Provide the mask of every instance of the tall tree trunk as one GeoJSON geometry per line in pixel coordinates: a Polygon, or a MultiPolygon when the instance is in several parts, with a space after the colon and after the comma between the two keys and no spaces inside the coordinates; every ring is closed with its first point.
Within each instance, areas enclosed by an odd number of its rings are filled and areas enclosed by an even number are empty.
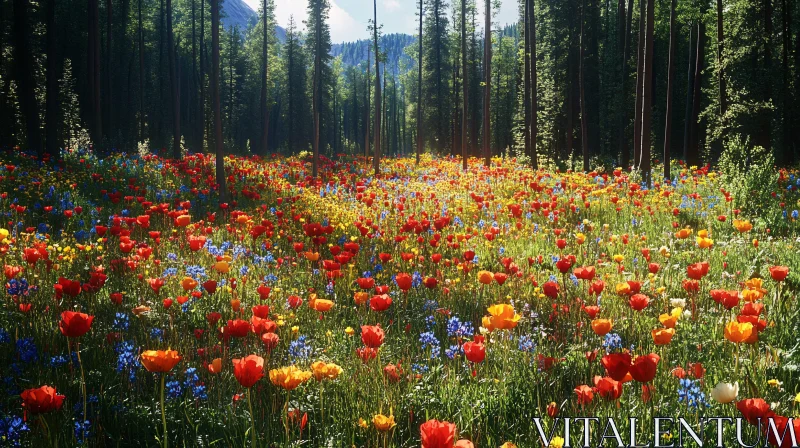
{"type": "Polygon", "coordinates": [[[56,0],[47,0],[46,11],[46,21],[47,33],[46,37],[47,59],[46,86],[46,110],[45,114],[46,134],[46,142],[45,153],[53,157],[59,158],[60,153],[59,130],[60,126],[59,117],[59,94],[58,74],[60,63],[60,58],[56,51],[57,31],[55,18],[56,0]]]}
{"type": "Polygon", "coordinates": [[[716,0],[717,37],[717,58],[718,70],[717,74],[718,78],[720,114],[723,120],[727,110],[727,104],[726,81],[724,74],[724,62],[723,58],[724,54],[724,39],[723,16],[723,4],[722,0],[716,0]]]}
{"type": "Polygon", "coordinates": [[[692,111],[690,119],[690,137],[689,152],[686,158],[686,162],[688,166],[696,166],[700,164],[700,131],[699,116],[701,107],[701,103],[702,72],[704,68],[705,50],[705,25],[701,19],[698,23],[698,34],[696,42],[696,47],[695,70],[693,78],[693,88],[692,111]]]}
{"type": "Polygon", "coordinates": [[[180,110],[180,95],[177,76],[175,54],[176,51],[174,41],[172,22],[172,0],[166,0],[167,43],[168,60],[170,76],[173,123],[173,140],[172,151],[173,157],[177,160],[181,158],[180,110]]]}
{"type": "Polygon", "coordinates": [[[319,142],[320,138],[319,134],[320,124],[320,102],[321,66],[320,42],[321,38],[321,6],[318,2],[314,7],[314,13],[316,17],[316,42],[314,67],[313,96],[313,112],[314,116],[313,120],[314,124],[313,137],[313,153],[312,173],[315,180],[317,179],[319,171],[319,142]]]}
{"type": "Polygon", "coordinates": [[[621,87],[618,102],[619,113],[618,124],[618,149],[621,158],[620,163],[623,168],[630,167],[630,152],[628,146],[628,142],[625,131],[627,126],[628,117],[626,104],[629,80],[628,65],[630,49],[630,37],[632,25],[633,0],[628,0],[627,11],[627,16],[624,0],[619,0],[619,42],[622,49],[621,74],[621,87]]]}
{"type": "Polygon", "coordinates": [[[567,82],[567,90],[566,107],[567,111],[566,116],[566,126],[565,143],[567,151],[567,159],[571,159],[575,153],[574,142],[575,108],[576,97],[575,92],[575,75],[576,71],[575,64],[576,59],[572,35],[575,31],[572,25],[572,21],[570,18],[570,33],[568,53],[567,82]]]}
{"type": "Polygon", "coordinates": [[[651,143],[652,121],[653,87],[653,74],[654,18],[655,0],[647,0],[647,8],[645,44],[645,59],[643,67],[643,83],[641,141],[641,149],[640,168],[642,172],[643,179],[649,187],[651,184],[651,143]]]}
{"type": "Polygon", "coordinates": [[[38,157],[43,157],[42,140],[39,113],[35,94],[36,86],[36,81],[34,74],[33,60],[28,33],[30,29],[29,18],[29,0],[13,0],[14,62],[16,80],[19,91],[19,97],[20,109],[26,125],[26,136],[29,149],[35,151],[38,157]]]}
{"type": "Polygon", "coordinates": [[[490,145],[491,137],[491,122],[490,117],[491,105],[491,67],[492,49],[491,26],[491,0],[485,0],[484,59],[484,72],[485,77],[484,94],[483,123],[483,146],[484,164],[487,168],[491,166],[491,149],[490,145]]]}
{"type": "Polygon", "coordinates": [[[102,117],[100,94],[100,73],[99,66],[100,62],[99,13],[99,0],[88,0],[87,15],[88,15],[87,70],[87,79],[88,77],[90,112],[93,134],[92,136],[95,144],[102,142],[103,138],[102,117]]]}
{"type": "Polygon", "coordinates": [[[538,153],[537,149],[538,135],[538,88],[537,65],[537,48],[536,27],[535,0],[525,0],[530,3],[528,8],[529,20],[527,20],[530,35],[530,77],[531,81],[530,86],[530,98],[531,102],[530,109],[530,156],[533,169],[538,169],[538,153]]]}
{"type": "Polygon", "coordinates": [[[371,60],[370,58],[371,52],[368,46],[367,51],[368,57],[366,67],[367,69],[365,83],[365,106],[364,122],[365,142],[364,146],[365,156],[365,164],[368,163],[370,148],[370,129],[371,125],[369,120],[371,108],[371,100],[370,87],[369,85],[371,77],[371,60]]]}
{"type": "Polygon", "coordinates": [[[220,19],[219,0],[211,0],[212,51],[212,72],[211,87],[214,130],[216,180],[219,190],[220,203],[228,202],[229,198],[226,182],[226,177],[224,163],[223,136],[220,94],[220,19]]]}
{"type": "Polygon", "coordinates": [[[139,141],[143,142],[145,139],[145,123],[144,100],[145,83],[144,68],[144,38],[142,12],[142,6],[143,0],[138,0],[138,36],[139,70],[139,141]]]}
{"type": "Polygon", "coordinates": [[[112,76],[112,25],[113,9],[112,0],[106,0],[106,60],[104,89],[105,97],[104,107],[105,111],[105,125],[107,132],[111,130],[112,126],[112,109],[113,99],[112,76]]]}
{"type": "Polygon", "coordinates": [[[288,118],[287,123],[288,127],[287,144],[289,154],[293,156],[294,152],[293,143],[295,138],[293,129],[294,123],[294,98],[293,94],[295,86],[294,85],[295,81],[291,76],[294,72],[294,24],[293,17],[290,17],[289,27],[287,33],[287,45],[288,49],[287,54],[288,62],[287,72],[289,75],[287,78],[288,102],[288,118]]]}
{"type": "Polygon", "coordinates": [[[419,164],[422,150],[423,138],[422,109],[423,105],[422,86],[423,60],[423,0],[419,0],[419,31],[418,42],[419,46],[418,63],[418,80],[417,91],[418,95],[417,102],[417,125],[416,164],[419,164]]]}
{"type": "Polygon", "coordinates": [[[792,36],[790,27],[791,21],[791,7],[786,0],[782,0],[782,34],[783,38],[782,49],[782,111],[783,115],[782,120],[782,161],[784,166],[788,166],[793,165],[795,160],[794,153],[794,149],[791,143],[791,123],[792,116],[790,106],[790,98],[791,96],[789,75],[790,77],[789,56],[792,36]]]}
{"type": "Polygon", "coordinates": [[[640,163],[641,133],[641,120],[643,87],[642,70],[645,55],[644,52],[645,28],[645,16],[646,12],[645,5],[645,0],[639,0],[640,10],[639,25],[638,46],[636,87],[636,94],[634,126],[634,144],[633,148],[634,158],[634,167],[638,168],[640,163]]]}
{"type": "MultiPolygon", "coordinates": [[[[191,36],[192,58],[192,76],[191,89],[187,89],[191,94],[186,96],[188,97],[196,94],[198,87],[197,54],[196,23],[196,0],[191,0],[191,36]]],[[[187,97],[187,111],[189,116],[188,125],[190,129],[188,134],[192,140],[192,145],[197,145],[199,144],[202,149],[202,142],[196,140],[196,124],[195,120],[198,112],[196,103],[192,104],[187,97]]]]}
{"type": "Polygon", "coordinates": [[[524,91],[522,96],[523,100],[523,134],[524,154],[530,157],[531,153],[531,131],[530,127],[531,117],[531,112],[530,108],[531,104],[530,98],[531,92],[531,71],[530,48],[530,33],[529,29],[530,13],[529,14],[530,3],[528,0],[524,0],[522,24],[523,28],[522,32],[524,36],[523,45],[523,54],[524,62],[523,67],[524,71],[523,76],[523,87],[524,91]]]}
{"type": "Polygon", "coordinates": [[[692,106],[693,98],[694,70],[695,56],[696,50],[692,43],[694,36],[694,24],[690,22],[689,26],[688,47],[688,58],[687,83],[685,107],[683,146],[683,159],[688,161],[688,156],[690,152],[691,120],[693,105],[692,106]]]}
{"type": "Polygon", "coordinates": [[[664,179],[668,181],[671,177],[670,168],[671,137],[672,131],[672,112],[673,81],[676,50],[676,27],[675,23],[676,7],[677,0],[672,0],[670,12],[670,31],[669,56],[667,82],[667,93],[665,117],[665,129],[663,155],[664,171],[664,179]]]}
{"type": "Polygon", "coordinates": [[[589,148],[587,107],[585,97],[585,17],[586,1],[583,0],[580,15],[580,38],[579,61],[579,86],[581,125],[581,142],[583,157],[583,172],[589,172],[590,168],[590,148],[589,148]]]}
{"type": "Polygon", "coordinates": [[[462,112],[461,145],[462,167],[465,172],[468,168],[468,152],[467,137],[468,115],[468,80],[469,74],[467,68],[466,24],[466,0],[461,0],[461,42],[462,76],[463,101],[462,112]]]}
{"type": "Polygon", "coordinates": [[[269,117],[269,111],[267,105],[268,77],[269,73],[268,58],[268,35],[267,4],[268,0],[263,0],[263,23],[262,21],[263,31],[262,60],[261,111],[262,123],[263,128],[262,131],[260,152],[264,155],[268,155],[268,139],[269,117]]]}
{"type": "MultiPolygon", "coordinates": [[[[772,17],[773,11],[772,4],[772,0],[764,0],[764,58],[762,82],[764,86],[764,103],[771,105],[773,101],[772,94],[772,44],[773,30],[772,17]]],[[[761,145],[768,151],[772,151],[772,144],[771,140],[772,134],[772,114],[771,109],[765,109],[762,129],[761,145]]]]}
{"type": "Polygon", "coordinates": [[[206,0],[201,0],[200,19],[200,68],[199,66],[200,74],[199,78],[200,86],[199,104],[200,118],[199,128],[201,147],[205,148],[206,144],[206,108],[205,110],[206,98],[205,94],[206,74],[205,70],[206,68],[205,61],[206,55],[205,32],[205,7],[206,0]]]}
{"type": "Polygon", "coordinates": [[[374,173],[377,178],[380,172],[381,142],[381,115],[383,111],[382,106],[381,88],[379,60],[378,32],[377,17],[377,11],[376,0],[373,0],[374,11],[373,24],[374,50],[376,56],[375,61],[376,74],[375,87],[375,108],[376,112],[375,121],[374,152],[373,163],[374,173]]]}

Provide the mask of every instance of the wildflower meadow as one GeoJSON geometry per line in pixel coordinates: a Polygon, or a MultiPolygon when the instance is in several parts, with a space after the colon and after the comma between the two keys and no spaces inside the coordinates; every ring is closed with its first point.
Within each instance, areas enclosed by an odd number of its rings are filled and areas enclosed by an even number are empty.
{"type": "MultiPolygon", "coordinates": [[[[3,446],[91,446],[431,447],[565,446],[560,418],[682,418],[713,447],[716,427],[703,423],[704,416],[746,418],[745,427],[723,426],[721,434],[729,447],[740,432],[746,443],[776,441],[756,424],[759,418],[772,417],[781,431],[798,412],[798,273],[797,226],[800,177],[782,169],[764,189],[769,200],[754,214],[745,197],[733,196],[720,174],[706,168],[676,166],[676,178],[645,187],[628,172],[535,171],[511,159],[496,158],[489,169],[474,159],[465,173],[457,160],[423,158],[418,167],[412,159],[388,159],[380,177],[368,175],[363,159],[328,160],[315,182],[303,158],[228,157],[229,203],[220,203],[213,184],[214,158],[194,154],[179,161],[149,156],[71,154],[55,164],[5,152],[0,173],[1,245],[5,287],[0,329],[0,432],[3,446]]],[[[681,427],[662,427],[661,443],[676,443],[681,427]]],[[[638,440],[653,441],[652,424],[630,431],[638,440]]],[[[572,424],[573,445],[583,435],[582,425],[572,424]]],[[[591,429],[603,435],[605,422],[591,429]]]]}

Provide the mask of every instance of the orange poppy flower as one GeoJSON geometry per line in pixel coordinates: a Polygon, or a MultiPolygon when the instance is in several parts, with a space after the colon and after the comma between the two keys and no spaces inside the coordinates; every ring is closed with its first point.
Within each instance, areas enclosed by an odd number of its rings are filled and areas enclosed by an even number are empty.
{"type": "Polygon", "coordinates": [[[666,328],[662,329],[655,329],[650,332],[653,338],[655,345],[668,345],[676,333],[674,328],[666,328]]]}
{"type": "Polygon", "coordinates": [[[591,322],[592,331],[599,336],[604,336],[611,331],[613,325],[611,319],[594,319],[591,322]]]}
{"type": "Polygon", "coordinates": [[[149,372],[162,373],[171,371],[182,359],[176,350],[168,350],[164,351],[160,350],[147,350],[142,353],[140,358],[143,365],[149,372]]]}
{"type": "Polygon", "coordinates": [[[724,334],[725,339],[738,344],[744,342],[750,338],[753,332],[753,325],[748,322],[741,323],[736,321],[732,321],[725,325],[724,334]]]}
{"type": "Polygon", "coordinates": [[[190,277],[184,277],[181,281],[180,283],[182,287],[185,291],[193,290],[197,287],[198,283],[197,281],[190,277]]]}
{"type": "Polygon", "coordinates": [[[291,366],[282,368],[270,370],[269,373],[270,380],[274,385],[289,391],[293,390],[310,379],[312,376],[312,372],[301,370],[295,366],[291,366]]]}

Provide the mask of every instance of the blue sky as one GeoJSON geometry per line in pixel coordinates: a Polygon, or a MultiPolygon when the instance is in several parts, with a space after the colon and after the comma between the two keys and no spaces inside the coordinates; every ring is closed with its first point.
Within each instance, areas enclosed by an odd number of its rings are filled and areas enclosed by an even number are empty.
{"type": "MultiPolygon", "coordinates": [[[[368,37],[366,28],[373,13],[372,0],[331,0],[330,24],[333,43],[352,41],[368,37]]],[[[417,0],[377,0],[378,23],[383,23],[385,33],[401,33],[416,34],[418,25],[417,19],[415,15],[417,0]]],[[[307,0],[273,0],[275,4],[275,14],[279,25],[286,28],[290,15],[294,16],[296,22],[301,23],[306,17],[307,0]]],[[[518,2],[514,0],[502,0],[502,7],[494,20],[496,24],[505,24],[515,22],[517,18],[518,2]]],[[[262,0],[243,0],[256,11],[262,0]]],[[[484,0],[478,0],[480,15],[479,20],[482,24],[482,14],[484,6],[484,0]]]]}

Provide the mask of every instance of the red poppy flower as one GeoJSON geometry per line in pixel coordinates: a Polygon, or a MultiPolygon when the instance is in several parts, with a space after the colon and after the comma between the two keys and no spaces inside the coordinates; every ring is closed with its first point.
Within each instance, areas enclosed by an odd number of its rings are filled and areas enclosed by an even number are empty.
{"type": "Polygon", "coordinates": [[[379,348],[383,344],[385,335],[384,331],[378,326],[361,326],[362,333],[361,338],[364,345],[370,348],[379,348]]]}
{"type": "Polygon", "coordinates": [[[620,381],[628,374],[631,364],[631,356],[627,353],[611,353],[602,357],[601,362],[610,377],[616,381],[620,381]]]}
{"type": "Polygon", "coordinates": [[[358,278],[357,282],[360,288],[366,290],[374,288],[375,284],[375,282],[374,278],[358,278]]]}
{"type": "Polygon", "coordinates": [[[629,304],[631,308],[637,311],[641,311],[648,306],[650,301],[648,297],[642,294],[634,294],[629,300],[629,304]]]}
{"type": "Polygon", "coordinates": [[[691,279],[700,281],[704,276],[708,274],[709,268],[709,263],[704,261],[692,264],[687,267],[687,276],[691,279]]]}
{"type": "Polygon", "coordinates": [[[622,395],[622,383],[609,377],[603,377],[595,376],[594,378],[595,390],[599,395],[607,400],[616,400],[622,395]]]}
{"type": "Polygon", "coordinates": [[[455,424],[444,421],[430,420],[420,425],[421,448],[452,448],[455,442],[456,430],[455,424]]]}
{"type": "Polygon", "coordinates": [[[374,311],[378,312],[382,312],[386,310],[390,307],[392,303],[392,299],[389,295],[385,294],[376,295],[371,298],[369,302],[370,308],[374,311]]]}
{"type": "Polygon", "coordinates": [[[216,292],[217,288],[217,281],[213,280],[208,280],[202,284],[203,288],[210,294],[214,294],[216,292]]]}
{"type": "Polygon", "coordinates": [[[403,292],[407,292],[411,288],[412,284],[412,278],[409,274],[405,273],[399,273],[395,276],[395,280],[398,286],[403,292]]]}
{"type": "Polygon", "coordinates": [[[235,320],[228,320],[226,325],[223,329],[223,334],[229,337],[242,338],[247,336],[251,329],[251,326],[249,322],[244,320],[237,319],[235,320]]]}
{"type": "Polygon", "coordinates": [[[437,279],[433,277],[426,277],[423,282],[426,288],[431,289],[437,288],[436,287],[438,283],[437,279]]]}
{"type": "Polygon", "coordinates": [[[775,413],[770,408],[769,404],[764,400],[760,398],[751,398],[738,401],[736,404],[737,409],[741,412],[744,418],[752,425],[757,425],[759,417],[763,422],[766,418],[775,416],[775,413]]]}
{"type": "Polygon", "coordinates": [[[69,338],[75,338],[80,337],[87,333],[90,330],[94,317],[83,313],[68,311],[64,311],[61,315],[61,321],[59,324],[59,329],[63,335],[69,338]]]}
{"type": "Polygon", "coordinates": [[[264,376],[264,359],[256,355],[250,355],[244,358],[232,360],[234,368],[234,375],[242,387],[249,388],[251,387],[264,376]]]}
{"type": "Polygon", "coordinates": [[[60,277],[57,284],[55,286],[57,297],[61,297],[60,294],[65,294],[71,297],[76,297],[81,291],[81,285],[79,281],[75,281],[61,277],[60,277]]]}
{"type": "Polygon", "coordinates": [[[553,299],[557,298],[559,291],[559,284],[553,281],[548,281],[541,286],[545,295],[550,298],[553,299]]]}
{"type": "Polygon", "coordinates": [[[62,406],[65,397],[56,393],[56,388],[45,385],[38,388],[28,389],[21,393],[22,403],[23,408],[30,413],[37,414],[45,413],[60,410],[62,406]]]}
{"type": "Polygon", "coordinates": [[[587,385],[580,385],[574,389],[577,395],[578,404],[583,405],[587,405],[591,403],[594,397],[594,392],[592,388],[587,385]]]}
{"type": "Polygon", "coordinates": [[[263,319],[263,318],[267,318],[270,312],[270,307],[267,305],[257,305],[252,307],[252,309],[253,315],[263,319]]]}
{"type": "Polygon", "coordinates": [[[470,362],[477,363],[481,363],[485,359],[486,353],[486,349],[484,344],[482,343],[470,341],[463,344],[463,349],[466,357],[470,362]]]}
{"type": "Polygon", "coordinates": [[[633,379],[640,382],[645,383],[652,381],[656,374],[658,362],[660,361],[660,357],[657,354],[652,353],[642,356],[638,356],[630,368],[630,373],[633,379]]]}
{"type": "Polygon", "coordinates": [[[265,348],[269,354],[278,344],[280,340],[279,336],[273,332],[266,332],[261,335],[261,340],[265,347],[265,348]]]}
{"type": "Polygon", "coordinates": [[[208,322],[210,326],[215,326],[217,322],[221,319],[221,314],[217,312],[211,312],[206,315],[206,319],[208,322]]]}
{"type": "Polygon", "coordinates": [[[770,275],[774,281],[781,282],[785,280],[789,272],[789,268],[785,266],[771,266],[769,270],[770,275]]]}
{"type": "Polygon", "coordinates": [[[590,281],[593,280],[596,274],[596,269],[592,266],[586,266],[584,267],[580,267],[575,269],[573,272],[577,279],[590,281]]]}

